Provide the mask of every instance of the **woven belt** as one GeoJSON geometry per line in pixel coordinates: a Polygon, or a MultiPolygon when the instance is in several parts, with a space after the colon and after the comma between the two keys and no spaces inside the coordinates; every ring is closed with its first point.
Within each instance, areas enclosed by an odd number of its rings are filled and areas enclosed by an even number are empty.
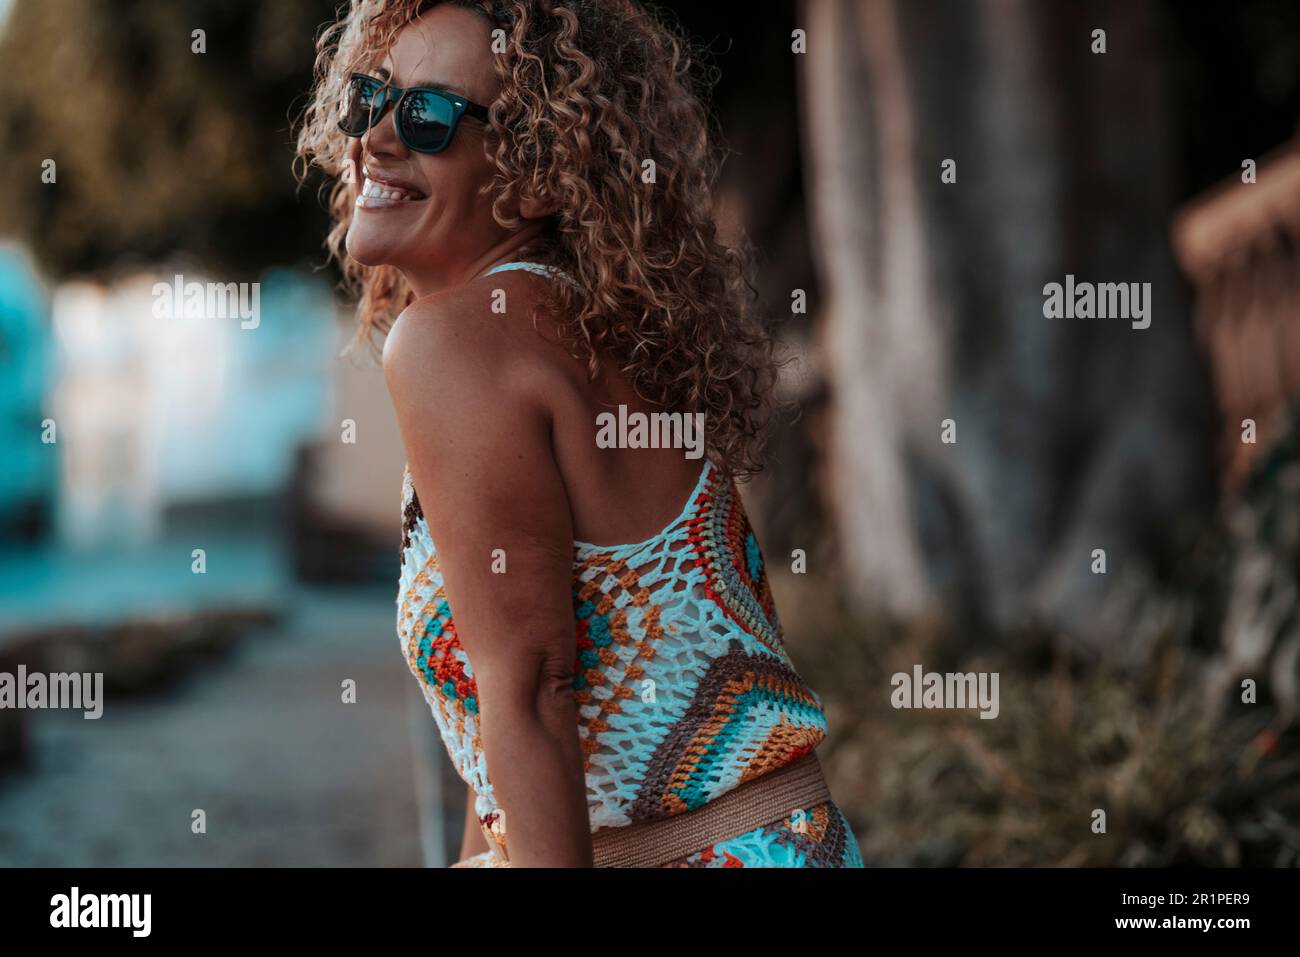
{"type": "Polygon", "coordinates": [[[831,799],[816,753],[811,753],[791,764],[740,785],[696,809],[669,817],[626,826],[604,828],[592,833],[594,865],[598,867],[656,867],[790,816],[831,799]]]}

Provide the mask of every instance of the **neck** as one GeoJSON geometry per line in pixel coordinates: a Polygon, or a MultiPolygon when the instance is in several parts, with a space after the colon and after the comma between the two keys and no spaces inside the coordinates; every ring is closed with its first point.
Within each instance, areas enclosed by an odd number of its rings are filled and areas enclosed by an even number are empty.
{"type": "Polygon", "coordinates": [[[496,265],[525,258],[529,252],[535,252],[539,247],[544,228],[542,223],[532,223],[520,230],[506,235],[498,242],[491,245],[473,258],[452,263],[441,263],[431,264],[417,272],[403,270],[403,274],[414,294],[418,298],[466,285],[496,265]]]}

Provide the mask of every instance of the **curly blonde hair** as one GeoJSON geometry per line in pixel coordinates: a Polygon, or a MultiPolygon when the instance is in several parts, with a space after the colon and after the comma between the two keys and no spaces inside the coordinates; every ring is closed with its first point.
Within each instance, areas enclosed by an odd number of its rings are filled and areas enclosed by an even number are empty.
{"type": "Polygon", "coordinates": [[[522,225],[502,212],[509,198],[542,200],[556,210],[542,259],[572,275],[577,284],[550,283],[541,307],[554,317],[563,343],[596,377],[599,353],[613,358],[639,396],[660,408],[704,413],[706,439],[718,466],[735,475],[758,472],[775,379],[772,341],[754,315],[747,252],[720,242],[713,217],[713,191],[721,160],[702,94],[712,78],[681,31],[632,0],[356,0],[318,37],[314,87],[298,132],[297,153],[300,178],[313,164],[334,178],[327,201],[333,222],[326,244],[359,304],[359,338],[384,333],[413,296],[395,267],[366,267],[350,259],[343,248],[359,184],[344,179],[350,141],[336,128],[346,75],[377,64],[402,29],[440,1],[478,11],[505,34],[506,49],[494,57],[502,91],[491,105],[485,152],[495,167],[493,215],[505,229],[522,225]],[[655,176],[642,178],[644,161],[653,159],[655,176]]]}

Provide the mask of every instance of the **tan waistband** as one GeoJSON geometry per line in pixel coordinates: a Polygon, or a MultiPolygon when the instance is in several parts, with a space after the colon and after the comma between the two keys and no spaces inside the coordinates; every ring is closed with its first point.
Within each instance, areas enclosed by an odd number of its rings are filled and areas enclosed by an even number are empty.
{"type": "Polygon", "coordinates": [[[656,867],[768,824],[781,820],[831,799],[816,753],[809,754],[783,768],[742,784],[696,809],[666,818],[625,826],[600,829],[592,834],[595,867],[656,867]]]}

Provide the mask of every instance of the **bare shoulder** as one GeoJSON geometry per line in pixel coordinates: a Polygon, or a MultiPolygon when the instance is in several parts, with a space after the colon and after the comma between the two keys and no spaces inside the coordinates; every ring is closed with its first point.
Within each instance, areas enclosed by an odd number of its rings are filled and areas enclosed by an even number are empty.
{"type": "MultiPolygon", "coordinates": [[[[410,471],[431,528],[450,566],[455,567],[467,543],[474,543],[469,553],[479,554],[486,535],[499,543],[521,534],[547,544],[550,553],[567,555],[572,539],[567,498],[551,446],[555,409],[551,386],[559,376],[548,352],[556,348],[537,334],[528,318],[492,310],[492,284],[480,282],[416,301],[396,319],[384,347],[384,369],[410,471]]],[[[510,306],[523,309],[521,295],[510,306]]]]}
{"type": "Polygon", "coordinates": [[[517,274],[505,274],[477,280],[467,286],[423,298],[411,304],[393,324],[383,348],[384,377],[395,402],[437,403],[441,408],[489,402],[501,411],[523,408],[544,409],[552,393],[572,376],[566,364],[572,362],[546,333],[545,327],[535,328],[531,316],[538,298],[537,279],[517,274]]]}

